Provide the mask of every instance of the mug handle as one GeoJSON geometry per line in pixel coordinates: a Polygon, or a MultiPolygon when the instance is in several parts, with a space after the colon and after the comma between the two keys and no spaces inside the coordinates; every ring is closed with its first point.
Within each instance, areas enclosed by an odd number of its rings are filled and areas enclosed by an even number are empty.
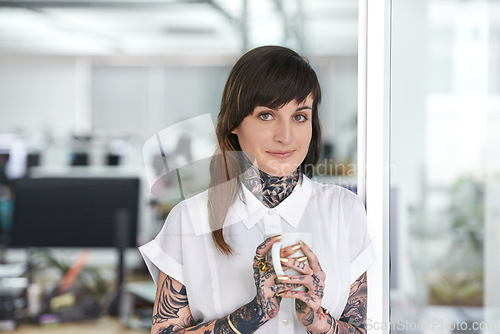
{"type": "Polygon", "coordinates": [[[273,265],[276,275],[280,276],[284,276],[285,274],[281,265],[280,254],[281,246],[281,242],[277,242],[273,244],[271,253],[272,257],[272,261],[273,265]]]}

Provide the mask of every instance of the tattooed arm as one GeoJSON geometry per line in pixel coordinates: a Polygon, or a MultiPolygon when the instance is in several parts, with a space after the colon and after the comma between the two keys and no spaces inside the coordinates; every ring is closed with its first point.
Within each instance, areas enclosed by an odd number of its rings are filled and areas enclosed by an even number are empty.
{"type": "Polygon", "coordinates": [[[152,326],[151,333],[169,333],[188,327],[195,325],[189,306],[185,287],[182,284],[168,276],[162,272],[160,272],[157,289],[156,297],[153,310],[152,326]]]}
{"type": "MultiPolygon", "coordinates": [[[[192,316],[189,306],[185,287],[181,283],[161,272],[158,281],[158,287],[153,312],[153,318],[151,334],[189,333],[198,333],[209,334],[213,333],[236,334],[228,322],[228,317],[223,317],[216,320],[201,324],[196,324],[192,316]]],[[[260,308],[255,299],[250,302],[229,315],[232,325],[242,333],[252,333],[266,322],[260,308]]]]}
{"type": "Polygon", "coordinates": [[[339,321],[337,321],[339,333],[347,333],[366,334],[367,286],[367,275],[365,271],[351,286],[349,298],[347,304],[339,321]]]}
{"type": "MultiPolygon", "coordinates": [[[[272,290],[276,276],[271,262],[267,261],[266,265],[270,270],[261,270],[257,261],[253,265],[255,283],[257,291],[256,297],[251,301],[227,316],[202,324],[196,324],[192,316],[189,306],[186,289],[181,283],[161,272],[158,281],[158,285],[153,312],[152,334],[191,333],[215,334],[219,333],[230,334],[238,334],[237,331],[244,334],[251,334],[278,314],[279,308],[279,300],[275,293],[289,290],[299,286],[294,284],[277,284],[277,291],[272,290]]],[[[269,238],[257,248],[257,254],[264,255],[278,239],[269,238]]]]}

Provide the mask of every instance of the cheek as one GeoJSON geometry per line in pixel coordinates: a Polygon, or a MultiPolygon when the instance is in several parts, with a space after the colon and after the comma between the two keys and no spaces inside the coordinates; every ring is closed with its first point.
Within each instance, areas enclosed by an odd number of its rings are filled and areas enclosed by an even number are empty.
{"type": "Polygon", "coordinates": [[[246,152],[253,153],[257,152],[261,146],[262,138],[262,136],[258,136],[255,132],[249,131],[248,132],[242,133],[238,138],[241,149],[246,152]]]}
{"type": "Polygon", "coordinates": [[[307,130],[302,132],[299,140],[301,148],[306,151],[306,155],[309,148],[310,143],[312,139],[312,130],[313,129],[309,128],[307,130]]]}

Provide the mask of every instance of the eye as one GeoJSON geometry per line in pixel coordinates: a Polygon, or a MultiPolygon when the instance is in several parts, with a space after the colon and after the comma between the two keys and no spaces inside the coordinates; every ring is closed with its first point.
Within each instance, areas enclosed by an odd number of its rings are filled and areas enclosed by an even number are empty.
{"type": "Polygon", "coordinates": [[[298,114],[294,116],[294,120],[298,122],[304,122],[308,120],[306,116],[302,114],[298,114]]]}
{"type": "Polygon", "coordinates": [[[271,113],[260,113],[258,117],[265,121],[269,121],[273,119],[273,117],[271,113]]]}

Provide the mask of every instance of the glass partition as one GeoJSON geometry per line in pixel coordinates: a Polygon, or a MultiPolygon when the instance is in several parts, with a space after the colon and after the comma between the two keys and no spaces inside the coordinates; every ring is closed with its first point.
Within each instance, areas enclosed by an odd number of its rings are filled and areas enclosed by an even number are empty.
{"type": "Polygon", "coordinates": [[[390,241],[391,265],[390,281],[391,317],[390,328],[392,333],[498,333],[500,329],[500,299],[498,259],[500,252],[500,210],[500,172],[499,147],[500,119],[499,31],[500,5],[497,1],[477,0],[466,1],[452,0],[409,0],[392,2],[391,119],[390,241]]]}

